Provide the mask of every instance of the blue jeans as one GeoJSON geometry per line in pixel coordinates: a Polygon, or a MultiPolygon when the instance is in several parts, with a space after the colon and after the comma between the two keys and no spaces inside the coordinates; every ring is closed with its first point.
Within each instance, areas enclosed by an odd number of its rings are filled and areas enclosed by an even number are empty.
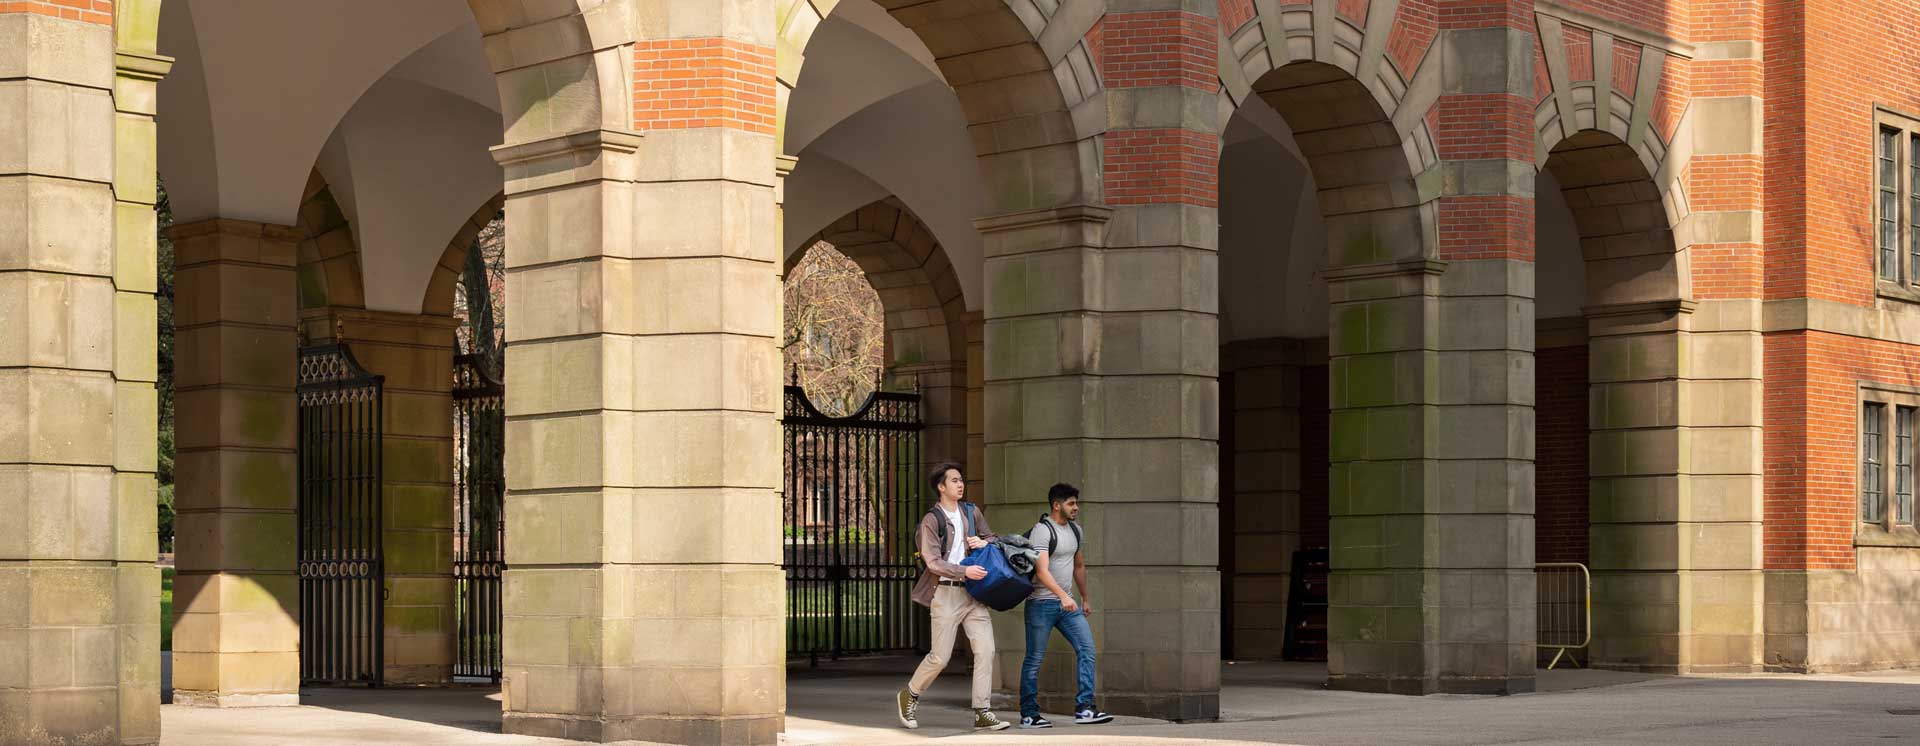
{"type": "Polygon", "coordinates": [[[1077,659],[1077,684],[1076,711],[1093,708],[1095,680],[1095,647],[1087,619],[1081,611],[1064,612],[1058,600],[1027,600],[1025,604],[1026,651],[1021,674],[1021,717],[1034,717],[1040,714],[1037,698],[1038,676],[1051,632],[1057,628],[1073,648],[1077,659]]]}

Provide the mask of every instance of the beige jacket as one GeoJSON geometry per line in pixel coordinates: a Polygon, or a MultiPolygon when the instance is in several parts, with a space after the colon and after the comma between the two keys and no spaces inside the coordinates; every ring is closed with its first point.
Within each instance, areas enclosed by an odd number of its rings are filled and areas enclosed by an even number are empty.
{"type": "MultiPolygon", "coordinates": [[[[912,601],[931,608],[939,579],[964,580],[964,567],[950,562],[946,558],[952,542],[964,540],[950,532],[944,544],[940,537],[940,524],[945,522],[945,518],[937,509],[937,505],[924,513],[918,528],[916,545],[925,567],[912,592],[912,601]]],[[[984,511],[973,505],[975,535],[990,542],[998,537],[990,529],[984,511]]],[[[963,501],[961,510],[967,510],[969,504],[963,501]]]]}

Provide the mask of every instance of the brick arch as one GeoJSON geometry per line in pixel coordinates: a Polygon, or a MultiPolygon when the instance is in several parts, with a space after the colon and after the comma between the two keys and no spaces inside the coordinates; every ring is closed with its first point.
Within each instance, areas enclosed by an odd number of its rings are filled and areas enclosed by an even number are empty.
{"type": "MultiPolygon", "coordinates": [[[[1221,91],[1229,110],[1262,92],[1256,84],[1274,71],[1297,63],[1318,63],[1344,71],[1392,123],[1396,139],[1405,154],[1408,170],[1418,174],[1438,161],[1428,116],[1439,96],[1439,61],[1428,51],[1438,33],[1429,9],[1422,3],[1399,0],[1344,0],[1335,4],[1290,0],[1256,6],[1253,0],[1221,0],[1221,91]]],[[[1345,98],[1357,102],[1357,97],[1349,93],[1345,98]]]]}
{"type": "MultiPolygon", "coordinates": [[[[890,197],[855,210],[806,241],[805,246],[827,243],[860,266],[881,299],[886,329],[885,361],[890,376],[900,385],[916,385],[925,397],[927,430],[921,454],[927,466],[946,461],[962,461],[967,454],[968,431],[967,406],[968,367],[966,306],[956,270],[932,232],[902,204],[890,197]]],[[[805,252],[794,252],[787,260],[787,272],[804,256],[805,252]]]]}
{"type": "MultiPolygon", "coordinates": [[[[1102,112],[1102,87],[1095,63],[1094,28],[1106,8],[1092,0],[877,0],[878,4],[925,43],[947,83],[955,90],[988,183],[997,186],[987,195],[989,215],[1099,201],[1101,180],[1096,157],[1081,144],[1105,131],[1105,115],[1075,117],[1075,111],[1102,112]]],[[[781,0],[778,12],[776,119],[784,123],[787,102],[799,78],[812,34],[840,0],[781,0]]]]}
{"type": "Polygon", "coordinates": [[[1322,3],[1253,4],[1252,0],[1222,0],[1220,77],[1223,112],[1230,112],[1256,96],[1287,120],[1315,181],[1327,232],[1329,269],[1434,256],[1438,250],[1430,194],[1422,192],[1414,178],[1439,163],[1430,120],[1440,92],[1438,61],[1425,65],[1434,31],[1408,17],[1420,12],[1399,0],[1322,3]]]}
{"type": "Polygon", "coordinates": [[[471,217],[463,223],[448,243],[434,271],[421,306],[423,314],[451,316],[459,281],[464,272],[467,256],[479,235],[502,209],[505,203],[505,194],[500,194],[492,198],[475,211],[471,217]]]}
{"type": "Polygon", "coordinates": [[[1642,170],[1660,190],[1672,226],[1679,226],[1689,213],[1682,176],[1692,153],[1682,123],[1690,90],[1691,47],[1681,42],[1640,32],[1630,39],[1543,11],[1536,16],[1534,89],[1535,95],[1536,163],[1545,165],[1563,144],[1590,132],[1606,133],[1639,162],[1642,170]]]}

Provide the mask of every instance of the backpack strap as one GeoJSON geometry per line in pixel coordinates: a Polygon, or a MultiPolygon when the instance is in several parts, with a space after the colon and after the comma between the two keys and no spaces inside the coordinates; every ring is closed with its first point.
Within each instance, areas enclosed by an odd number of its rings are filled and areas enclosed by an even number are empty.
{"type": "Polygon", "coordinates": [[[1076,552],[1084,545],[1081,528],[1076,521],[1070,521],[1069,525],[1076,538],[1076,552]]]}
{"type": "Polygon", "coordinates": [[[1058,537],[1057,532],[1050,519],[1050,514],[1042,514],[1039,523],[1046,526],[1049,534],[1049,538],[1046,551],[1051,555],[1057,547],[1057,541],[1058,537]]]}
{"type": "MultiPolygon", "coordinates": [[[[948,522],[937,502],[927,510],[927,514],[935,519],[936,527],[936,535],[939,540],[943,554],[950,551],[948,522]]],[[[962,501],[962,517],[965,524],[966,535],[973,536],[977,535],[974,512],[976,508],[969,502],[962,501]]]]}

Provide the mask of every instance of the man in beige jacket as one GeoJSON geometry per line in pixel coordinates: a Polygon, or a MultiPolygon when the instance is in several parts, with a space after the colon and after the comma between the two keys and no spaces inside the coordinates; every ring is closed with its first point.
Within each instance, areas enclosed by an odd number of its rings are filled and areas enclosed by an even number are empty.
{"type": "Polygon", "coordinates": [[[932,471],[929,482],[939,501],[920,521],[915,544],[926,567],[913,590],[913,600],[931,609],[931,648],[907,685],[896,697],[899,722],[908,729],[918,728],[917,707],[920,698],[946,666],[958,630],[964,627],[974,657],[970,703],[975,712],[974,730],[1003,730],[1011,724],[998,719],[990,708],[994,639],[987,607],[968,594],[964,581],[986,577],[984,568],[959,565],[970,550],[979,548],[996,539],[979,509],[964,500],[964,479],[959,465],[945,462],[932,471]]]}

